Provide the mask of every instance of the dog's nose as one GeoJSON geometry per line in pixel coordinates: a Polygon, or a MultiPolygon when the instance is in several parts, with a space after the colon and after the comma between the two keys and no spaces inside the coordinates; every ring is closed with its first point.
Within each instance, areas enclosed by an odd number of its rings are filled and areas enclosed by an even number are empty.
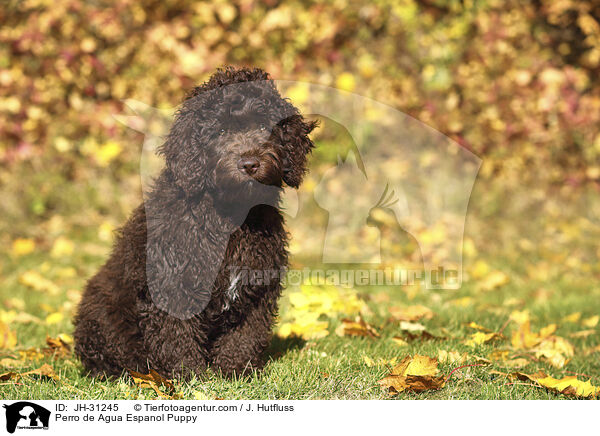
{"type": "Polygon", "coordinates": [[[237,166],[239,170],[248,174],[248,175],[252,175],[256,172],[260,165],[260,163],[258,159],[254,157],[242,157],[238,162],[237,166]]]}

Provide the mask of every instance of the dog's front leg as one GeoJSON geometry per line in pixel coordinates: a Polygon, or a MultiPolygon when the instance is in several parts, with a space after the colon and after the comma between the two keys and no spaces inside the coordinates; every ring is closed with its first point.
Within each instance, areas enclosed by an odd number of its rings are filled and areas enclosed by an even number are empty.
{"type": "Polygon", "coordinates": [[[270,342],[274,308],[262,300],[255,306],[251,307],[240,324],[226,332],[215,340],[211,348],[210,357],[211,368],[216,371],[220,371],[223,375],[230,376],[234,374],[240,375],[263,367],[262,355],[270,342]]]}
{"type": "Polygon", "coordinates": [[[199,327],[197,319],[184,320],[171,316],[162,311],[150,310],[142,316],[141,324],[144,334],[144,344],[148,357],[148,366],[164,376],[169,377],[173,376],[186,378],[194,374],[202,374],[206,368],[208,361],[208,353],[206,349],[206,336],[202,334],[203,328],[199,327]]]}

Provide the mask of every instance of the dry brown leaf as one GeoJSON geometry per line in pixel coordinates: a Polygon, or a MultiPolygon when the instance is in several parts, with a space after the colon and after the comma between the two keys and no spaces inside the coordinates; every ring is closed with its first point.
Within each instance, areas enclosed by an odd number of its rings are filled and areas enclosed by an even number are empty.
{"type": "Polygon", "coordinates": [[[137,385],[141,388],[149,388],[154,390],[160,397],[167,399],[179,399],[181,396],[177,394],[174,386],[171,381],[163,377],[151,368],[148,374],[144,374],[131,370],[128,371],[134,382],[137,385]],[[159,387],[164,387],[167,392],[160,391],[159,387]]]}
{"type": "Polygon", "coordinates": [[[393,318],[398,321],[417,321],[421,319],[429,320],[429,319],[433,318],[434,314],[430,309],[422,305],[411,305],[413,306],[401,307],[403,308],[396,307],[392,307],[388,310],[393,318]]]}
{"type": "Polygon", "coordinates": [[[394,395],[405,390],[410,391],[418,392],[426,390],[434,390],[442,388],[445,380],[443,375],[438,375],[438,371],[437,367],[438,363],[437,359],[426,356],[416,355],[414,357],[406,356],[401,363],[396,366],[389,375],[378,382],[379,385],[387,389],[390,394],[394,395]]]}
{"type": "Polygon", "coordinates": [[[335,333],[339,336],[356,336],[376,338],[380,336],[375,329],[370,325],[365,322],[361,317],[357,317],[355,321],[348,319],[342,319],[341,324],[336,328],[335,333]]]}
{"type": "Polygon", "coordinates": [[[59,335],[56,339],[48,336],[46,338],[46,342],[48,346],[42,350],[46,355],[52,356],[55,358],[65,358],[70,356],[71,352],[71,347],[70,343],[73,341],[66,335],[59,335]]]}
{"type": "Polygon", "coordinates": [[[45,377],[49,378],[55,381],[59,381],[59,377],[51,366],[47,364],[45,364],[40,367],[36,369],[29,371],[21,373],[13,372],[9,372],[0,374],[0,381],[16,380],[28,376],[37,375],[35,376],[45,377]]]}
{"type": "Polygon", "coordinates": [[[59,378],[52,367],[48,364],[43,364],[41,367],[31,371],[26,372],[21,374],[21,376],[34,375],[50,378],[54,380],[55,381],[59,381],[59,378]]]}

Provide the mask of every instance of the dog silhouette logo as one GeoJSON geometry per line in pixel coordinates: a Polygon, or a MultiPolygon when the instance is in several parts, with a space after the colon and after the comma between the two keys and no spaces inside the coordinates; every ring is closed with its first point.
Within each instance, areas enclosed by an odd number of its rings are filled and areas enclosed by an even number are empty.
{"type": "Polygon", "coordinates": [[[17,428],[22,429],[48,429],[50,416],[51,412],[45,408],[34,403],[22,401],[23,402],[17,402],[10,405],[2,405],[6,410],[6,428],[9,433],[14,433],[17,428]]]}

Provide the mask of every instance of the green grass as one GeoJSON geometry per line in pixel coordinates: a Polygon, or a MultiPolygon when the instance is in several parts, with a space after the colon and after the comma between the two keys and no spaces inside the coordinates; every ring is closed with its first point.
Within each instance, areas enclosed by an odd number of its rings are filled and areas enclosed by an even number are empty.
{"type": "MultiPolygon", "coordinates": [[[[509,273],[512,282],[502,288],[484,293],[477,291],[474,283],[466,283],[460,291],[421,291],[411,301],[401,288],[366,288],[358,290],[360,297],[367,302],[370,314],[364,318],[380,330],[381,337],[377,339],[340,337],[333,332],[340,318],[330,319],[329,336],[318,340],[284,339],[275,337],[268,354],[268,364],[262,373],[230,381],[210,372],[188,382],[176,382],[176,389],[185,399],[204,398],[245,399],[386,399],[390,396],[377,385],[377,381],[389,373],[389,366],[367,366],[364,357],[387,360],[415,354],[437,356],[438,350],[458,351],[484,357],[493,350],[509,347],[510,339],[473,348],[463,345],[463,339],[473,332],[464,323],[474,321],[497,332],[515,308],[530,310],[533,331],[553,322],[561,324],[556,335],[568,338],[578,350],[572,360],[562,369],[553,368],[545,363],[533,361],[520,372],[534,372],[541,369],[556,377],[571,375],[565,371],[592,376],[592,384],[599,385],[600,364],[594,356],[584,356],[582,350],[599,343],[597,334],[581,339],[569,339],[568,334],[583,328],[576,324],[560,322],[564,316],[573,312],[582,312],[582,318],[600,313],[600,289],[589,286],[584,280],[557,283],[551,290],[553,296],[546,301],[532,298],[533,293],[541,284],[528,281],[527,286],[517,272],[506,264],[501,269],[509,273]],[[397,323],[388,321],[387,305],[425,304],[436,313],[436,317],[424,322],[429,331],[446,336],[444,340],[414,341],[404,348],[397,345],[390,339],[400,333],[397,323]],[[472,295],[473,303],[465,307],[454,306],[450,300],[472,295]],[[390,302],[378,303],[371,297],[384,290],[390,297],[390,302]],[[507,300],[516,304],[509,306],[503,305],[507,300]]],[[[21,367],[0,370],[21,372],[33,369],[46,362],[52,365],[60,378],[58,382],[33,376],[14,382],[0,382],[0,397],[14,399],[157,399],[157,394],[149,389],[138,389],[127,376],[112,381],[90,378],[84,375],[82,367],[76,358],[54,359],[48,357],[34,362],[27,362],[21,367]]],[[[16,322],[11,325],[18,335],[17,349],[3,351],[2,357],[14,356],[18,349],[44,346],[46,335],[55,336],[61,333],[71,333],[73,328],[68,315],[74,308],[63,293],[53,296],[30,289],[18,283],[19,273],[32,268],[39,268],[47,259],[47,254],[35,253],[16,259],[4,258],[4,283],[0,292],[0,298],[5,301],[10,298],[24,301],[24,311],[44,319],[53,307],[62,310],[67,316],[58,324],[16,322]]],[[[502,376],[494,375],[491,371],[512,372],[498,364],[464,368],[456,371],[443,390],[418,393],[401,393],[395,398],[404,399],[553,399],[565,397],[528,384],[514,384],[502,376]]],[[[103,254],[90,255],[88,247],[76,253],[71,261],[81,273],[77,277],[58,281],[62,288],[81,289],[86,277],[102,262],[103,254]]],[[[461,364],[443,364],[438,367],[446,375],[461,364]]],[[[49,266],[49,277],[60,266],[49,266]]],[[[514,327],[510,324],[504,332],[508,334],[514,327]]]]}
{"type": "MultiPolygon", "coordinates": [[[[417,291],[399,287],[368,287],[355,290],[369,308],[363,318],[381,333],[378,339],[339,337],[334,332],[344,314],[327,318],[330,334],[325,338],[304,340],[275,338],[268,352],[268,363],[262,373],[230,381],[210,372],[188,382],[175,382],[176,391],[184,398],[265,399],[386,399],[391,397],[376,383],[391,371],[386,365],[369,367],[364,358],[388,360],[416,354],[437,356],[439,350],[466,352],[473,356],[487,357],[492,350],[510,348],[510,336],[516,327],[514,322],[505,327],[505,340],[472,348],[463,343],[473,331],[464,324],[473,321],[495,332],[503,327],[514,310],[530,310],[533,332],[554,322],[559,325],[556,335],[567,339],[575,346],[575,354],[564,368],[555,368],[542,361],[530,360],[530,364],[518,371],[529,373],[542,370],[557,378],[575,374],[600,386],[600,364],[597,354],[586,355],[585,350],[600,344],[598,332],[584,338],[571,338],[570,334],[587,328],[580,324],[565,322],[563,317],[579,311],[582,319],[600,314],[598,227],[580,219],[581,211],[592,211],[597,199],[567,192],[565,196],[573,199],[573,205],[565,208],[556,195],[545,201],[550,209],[543,221],[536,205],[536,219],[523,219],[522,212],[531,193],[525,188],[519,197],[511,192],[510,208],[494,207],[503,213],[490,213],[488,209],[504,195],[502,189],[478,184],[473,195],[467,229],[479,252],[464,259],[464,270],[470,271],[476,261],[483,259],[494,270],[501,270],[511,278],[508,284],[487,292],[479,290],[479,280],[466,280],[459,291],[417,291]],[[422,321],[430,332],[443,336],[443,340],[410,342],[406,347],[397,346],[390,338],[401,334],[398,323],[389,321],[389,306],[423,304],[436,312],[432,320],[422,321]],[[451,302],[462,297],[471,297],[470,303],[463,307],[451,302]],[[390,301],[383,302],[373,296],[386,293],[390,301]]],[[[11,349],[0,349],[0,362],[19,357],[19,350],[44,347],[46,338],[73,331],[71,320],[85,282],[107,258],[111,242],[100,237],[98,230],[106,220],[118,226],[139,201],[139,179],[132,170],[118,177],[108,171],[73,183],[65,179],[48,184],[41,175],[32,180],[27,192],[20,190],[22,174],[15,174],[1,190],[10,208],[12,220],[1,223],[0,242],[4,249],[0,254],[0,317],[17,335],[17,346],[11,349]],[[59,286],[56,294],[35,290],[19,281],[23,273],[33,269],[59,286]],[[18,236],[36,239],[36,247],[32,253],[21,256],[11,255],[11,242],[18,236]],[[71,255],[51,256],[52,244],[60,234],[73,241],[76,248],[71,255]],[[35,215],[26,210],[39,202],[38,193],[43,193],[44,208],[35,215]],[[47,316],[57,312],[64,314],[62,321],[52,324],[45,322],[47,316]],[[24,322],[23,313],[37,317],[40,322],[24,322]]],[[[59,381],[32,376],[15,381],[0,381],[0,398],[23,399],[144,399],[158,398],[152,389],[140,389],[126,376],[116,380],[93,379],[86,376],[78,360],[72,356],[66,359],[43,358],[37,361],[24,360],[20,366],[10,367],[0,365],[0,373],[30,371],[48,362],[60,377],[59,381]]],[[[563,399],[570,398],[524,382],[515,383],[493,372],[513,372],[496,362],[486,366],[468,367],[457,370],[442,390],[399,394],[397,399],[563,399]]],[[[284,320],[291,310],[285,293],[281,303],[281,316],[284,320]]],[[[462,364],[440,363],[439,370],[446,375],[462,364]]],[[[304,225],[304,230],[317,228],[313,223],[304,225]]]]}

